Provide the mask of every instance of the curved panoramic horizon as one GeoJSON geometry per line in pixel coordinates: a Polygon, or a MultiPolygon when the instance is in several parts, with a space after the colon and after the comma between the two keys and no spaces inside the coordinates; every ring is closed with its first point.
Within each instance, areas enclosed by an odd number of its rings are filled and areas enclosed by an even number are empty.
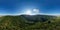
{"type": "Polygon", "coordinates": [[[0,15],[19,15],[23,14],[30,15],[35,15],[39,14],[48,15],[60,15],[60,0],[0,0],[0,15]]]}

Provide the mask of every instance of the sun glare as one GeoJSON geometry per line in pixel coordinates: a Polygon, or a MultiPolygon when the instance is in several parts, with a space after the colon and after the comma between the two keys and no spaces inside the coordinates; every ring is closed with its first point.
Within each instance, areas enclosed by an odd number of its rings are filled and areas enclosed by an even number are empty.
{"type": "Polygon", "coordinates": [[[30,15],[32,15],[32,11],[31,10],[27,10],[25,13],[25,14],[30,15]]]}
{"type": "Polygon", "coordinates": [[[34,9],[30,10],[32,9],[26,9],[28,10],[24,11],[24,14],[29,15],[35,15],[39,13],[39,10],[38,9],[34,9]]]}

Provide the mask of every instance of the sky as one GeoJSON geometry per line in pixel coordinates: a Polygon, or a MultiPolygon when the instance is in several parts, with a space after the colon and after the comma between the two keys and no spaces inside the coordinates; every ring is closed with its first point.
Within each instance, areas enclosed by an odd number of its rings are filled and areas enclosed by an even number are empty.
{"type": "Polygon", "coordinates": [[[30,10],[35,9],[39,9],[39,13],[50,14],[60,14],[60,0],[0,0],[0,15],[3,14],[1,15],[6,14],[14,14],[12,15],[17,14],[18,14],[22,13],[27,10],[30,9],[30,10]]]}

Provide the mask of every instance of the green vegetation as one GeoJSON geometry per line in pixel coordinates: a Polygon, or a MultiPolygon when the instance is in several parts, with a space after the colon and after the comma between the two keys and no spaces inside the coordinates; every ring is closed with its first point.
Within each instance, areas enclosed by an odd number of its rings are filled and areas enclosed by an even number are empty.
{"type": "MultiPolygon", "coordinates": [[[[29,21],[27,21],[27,19],[21,16],[5,16],[1,18],[0,19],[0,30],[60,30],[60,17],[58,17],[54,18],[45,16],[46,19],[47,17],[47,21],[42,22],[40,21],[32,23],[29,23],[29,21]]],[[[41,19],[40,18],[40,20],[41,20],[41,19]]]]}

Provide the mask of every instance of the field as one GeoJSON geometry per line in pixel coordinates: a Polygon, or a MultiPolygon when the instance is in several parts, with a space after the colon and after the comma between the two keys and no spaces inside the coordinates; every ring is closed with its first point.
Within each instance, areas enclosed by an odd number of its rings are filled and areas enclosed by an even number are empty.
{"type": "Polygon", "coordinates": [[[4,16],[0,17],[0,30],[60,30],[60,17],[47,15],[32,15],[34,16],[26,15],[22,15],[18,16],[4,16]]]}

